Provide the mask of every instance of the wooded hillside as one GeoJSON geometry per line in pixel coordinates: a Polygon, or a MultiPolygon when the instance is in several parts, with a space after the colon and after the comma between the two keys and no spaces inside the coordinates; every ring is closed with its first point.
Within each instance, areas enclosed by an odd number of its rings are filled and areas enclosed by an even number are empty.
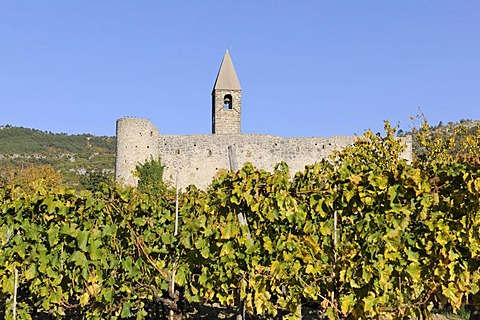
{"type": "Polygon", "coordinates": [[[113,176],[115,153],[115,137],[109,137],[105,136],[99,137],[88,134],[71,135],[63,133],[55,133],[20,127],[7,126],[0,127],[0,166],[2,178],[9,172],[32,166],[49,165],[63,175],[66,184],[79,188],[83,188],[83,183],[92,173],[113,176]]]}

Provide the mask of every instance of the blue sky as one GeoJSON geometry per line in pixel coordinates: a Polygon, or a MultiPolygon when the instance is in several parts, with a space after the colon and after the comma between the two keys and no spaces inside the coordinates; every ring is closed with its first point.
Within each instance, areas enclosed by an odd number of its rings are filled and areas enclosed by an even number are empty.
{"type": "Polygon", "coordinates": [[[385,118],[407,130],[412,124],[409,119],[421,110],[432,124],[467,119],[480,119],[480,1],[423,0],[391,1],[352,0],[338,1],[252,1],[216,1],[38,0],[7,0],[0,3],[0,125],[8,124],[55,132],[115,135],[115,120],[125,116],[150,118],[163,134],[185,134],[210,133],[211,91],[225,50],[229,48],[243,91],[242,114],[242,132],[287,136],[324,136],[362,134],[367,128],[381,132],[385,118]]]}

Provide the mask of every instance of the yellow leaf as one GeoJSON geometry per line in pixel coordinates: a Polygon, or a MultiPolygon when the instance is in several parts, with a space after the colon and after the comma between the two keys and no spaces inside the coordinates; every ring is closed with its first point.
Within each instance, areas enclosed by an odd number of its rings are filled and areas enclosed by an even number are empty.
{"type": "Polygon", "coordinates": [[[84,294],[80,296],[79,301],[81,306],[86,306],[84,305],[88,304],[90,297],[88,292],[85,292],[84,294]]]}
{"type": "Polygon", "coordinates": [[[460,293],[452,282],[448,283],[448,287],[442,286],[442,292],[446,298],[448,298],[454,310],[458,309],[461,305],[462,299],[462,294],[460,293]]]}
{"type": "Polygon", "coordinates": [[[371,292],[368,296],[363,299],[364,303],[364,310],[372,316],[374,316],[376,313],[374,309],[374,308],[376,304],[376,298],[374,294],[372,293],[371,292]]]}
{"type": "Polygon", "coordinates": [[[356,185],[361,182],[362,178],[360,175],[351,175],[349,178],[349,179],[352,183],[356,185]]]}
{"type": "Polygon", "coordinates": [[[310,264],[306,267],[305,272],[308,274],[312,274],[316,273],[316,271],[314,267],[310,264]]]}
{"type": "Polygon", "coordinates": [[[98,294],[101,290],[101,285],[94,283],[94,284],[87,286],[87,290],[90,295],[94,296],[98,294]]]}
{"type": "Polygon", "coordinates": [[[418,263],[412,263],[407,266],[406,270],[415,282],[419,282],[421,279],[421,271],[419,267],[418,263]]]}
{"type": "Polygon", "coordinates": [[[341,309],[344,315],[347,315],[352,309],[355,304],[355,295],[353,294],[349,294],[351,295],[342,296],[341,299],[341,309]]]}

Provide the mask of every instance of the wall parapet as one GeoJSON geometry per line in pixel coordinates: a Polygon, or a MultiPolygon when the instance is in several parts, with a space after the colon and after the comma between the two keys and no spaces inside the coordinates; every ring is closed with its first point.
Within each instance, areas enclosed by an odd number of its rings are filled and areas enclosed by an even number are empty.
{"type": "MultiPolygon", "coordinates": [[[[309,164],[313,164],[326,158],[335,151],[352,144],[358,137],[354,136],[312,137],[306,137],[284,138],[279,136],[256,134],[231,134],[225,135],[211,134],[189,135],[162,135],[149,120],[136,118],[121,118],[117,123],[117,154],[116,177],[129,185],[136,185],[136,180],[131,174],[137,163],[142,163],[150,157],[160,157],[162,163],[165,167],[164,172],[164,179],[173,183],[178,178],[179,187],[184,188],[192,184],[202,189],[206,188],[218,172],[222,170],[230,170],[232,155],[239,167],[248,162],[252,163],[256,168],[272,171],[275,165],[283,161],[287,163],[293,176],[296,172],[301,171],[309,164]]],[[[411,160],[411,141],[406,137],[407,149],[401,157],[411,160]]]]}

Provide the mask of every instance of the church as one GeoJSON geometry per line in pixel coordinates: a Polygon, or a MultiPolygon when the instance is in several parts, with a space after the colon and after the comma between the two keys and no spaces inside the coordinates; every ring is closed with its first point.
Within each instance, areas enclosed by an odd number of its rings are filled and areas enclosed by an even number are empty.
{"type": "MultiPolygon", "coordinates": [[[[193,135],[170,135],[161,133],[149,119],[130,117],[118,119],[116,125],[116,135],[117,141],[115,171],[116,180],[123,185],[136,185],[137,179],[133,173],[137,165],[151,159],[159,159],[164,167],[164,180],[184,188],[192,184],[205,190],[219,171],[240,169],[243,164],[249,162],[257,168],[272,171],[276,164],[285,161],[288,165],[293,176],[297,172],[303,170],[306,165],[315,163],[327,157],[333,152],[352,144],[356,136],[312,137],[286,138],[278,136],[259,134],[241,134],[242,90],[230,55],[227,49],[222,61],[213,87],[211,112],[212,118],[212,133],[193,135]]],[[[411,160],[411,141],[406,138],[407,147],[402,157],[411,160]]]]}

